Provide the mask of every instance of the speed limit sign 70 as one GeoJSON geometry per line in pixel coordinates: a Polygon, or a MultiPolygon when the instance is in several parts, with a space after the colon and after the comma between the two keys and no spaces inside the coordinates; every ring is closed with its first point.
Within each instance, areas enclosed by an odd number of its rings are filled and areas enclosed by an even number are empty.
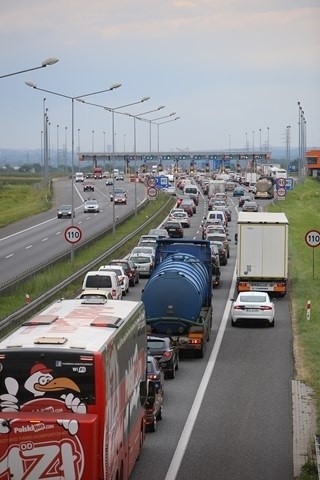
{"type": "Polygon", "coordinates": [[[309,247],[316,247],[320,245],[320,232],[316,230],[311,230],[307,232],[305,236],[305,241],[309,247]]]}
{"type": "Polygon", "coordinates": [[[76,226],[70,226],[65,230],[64,235],[67,242],[74,244],[80,241],[82,237],[82,232],[80,228],[76,226]]]}

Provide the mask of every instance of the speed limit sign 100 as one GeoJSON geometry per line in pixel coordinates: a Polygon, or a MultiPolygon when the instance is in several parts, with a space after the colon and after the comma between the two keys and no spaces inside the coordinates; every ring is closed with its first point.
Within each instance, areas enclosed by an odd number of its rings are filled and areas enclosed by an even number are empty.
{"type": "Polygon", "coordinates": [[[305,241],[309,247],[316,247],[320,245],[320,232],[316,230],[311,230],[307,232],[305,236],[305,241]]]}
{"type": "Polygon", "coordinates": [[[80,228],[76,226],[70,226],[65,230],[64,235],[67,242],[74,244],[80,241],[82,237],[82,232],[80,228]]]}

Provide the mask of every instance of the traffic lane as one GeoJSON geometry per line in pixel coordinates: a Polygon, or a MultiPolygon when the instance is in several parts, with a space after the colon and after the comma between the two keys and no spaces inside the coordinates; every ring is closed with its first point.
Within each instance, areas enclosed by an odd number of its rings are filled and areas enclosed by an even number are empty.
{"type": "MultiPolygon", "coordinates": [[[[157,429],[155,433],[148,433],[141,454],[132,474],[131,480],[140,480],[144,478],[151,478],[155,480],[164,480],[182,432],[191,409],[209,358],[214,345],[225,307],[226,301],[230,295],[230,290],[235,264],[235,255],[231,255],[227,266],[221,267],[222,275],[221,285],[213,290],[213,326],[204,359],[196,359],[191,356],[182,356],[180,360],[180,366],[175,379],[165,381],[165,389],[163,419],[157,423],[157,429]]],[[[194,223],[185,236],[201,238],[199,227],[202,213],[200,208],[196,215],[190,220],[194,223]]],[[[140,292],[148,280],[142,278],[138,288],[130,289],[130,299],[140,300],[140,292]]],[[[201,478],[193,474],[185,476],[185,480],[201,478]]],[[[206,462],[202,455],[202,460],[206,462]]]]}
{"type": "Polygon", "coordinates": [[[291,381],[293,372],[292,357],[292,341],[288,299],[279,299],[276,303],[276,320],[274,328],[252,327],[231,327],[229,321],[218,356],[217,361],[179,471],[177,480],[189,478],[205,479],[217,477],[221,480],[268,480],[272,479],[291,480],[293,475],[292,450],[292,422],[291,381]]]}

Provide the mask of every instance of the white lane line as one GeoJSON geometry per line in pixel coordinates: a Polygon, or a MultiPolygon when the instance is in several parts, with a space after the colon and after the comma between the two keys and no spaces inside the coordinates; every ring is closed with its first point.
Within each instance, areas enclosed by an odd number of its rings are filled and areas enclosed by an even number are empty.
{"type": "Polygon", "coordinates": [[[14,256],[14,254],[10,254],[6,256],[5,255],[5,259],[12,258],[10,257],[14,256]]]}
{"type": "Polygon", "coordinates": [[[47,238],[42,239],[42,243],[43,242],[48,240],[48,236],[47,238]]]}
{"type": "MultiPolygon", "coordinates": [[[[181,464],[197,417],[209,382],[215,365],[227,324],[231,307],[231,301],[228,299],[214,345],[206,368],[190,411],[175,451],[165,478],[165,480],[175,480],[181,464]]],[[[229,299],[233,296],[236,280],[235,270],[229,294],[229,299]]]]}
{"type": "Polygon", "coordinates": [[[57,232],[56,231],[56,235],[62,234],[61,233],[61,231],[57,232]]]}
{"type": "Polygon", "coordinates": [[[26,250],[32,248],[32,245],[28,245],[30,246],[25,247],[26,250]]]}
{"type": "Polygon", "coordinates": [[[13,234],[6,237],[0,239],[0,242],[11,238],[38,227],[52,221],[56,219],[56,217],[55,217],[38,224],[37,224],[23,230],[17,232],[13,234]]]}

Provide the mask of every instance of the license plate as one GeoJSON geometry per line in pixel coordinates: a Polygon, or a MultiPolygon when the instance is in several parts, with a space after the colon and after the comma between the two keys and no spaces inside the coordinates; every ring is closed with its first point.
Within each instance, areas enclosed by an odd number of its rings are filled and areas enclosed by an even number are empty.
{"type": "Polygon", "coordinates": [[[260,309],[250,308],[245,309],[249,312],[258,312],[259,310],[260,309]]]}

